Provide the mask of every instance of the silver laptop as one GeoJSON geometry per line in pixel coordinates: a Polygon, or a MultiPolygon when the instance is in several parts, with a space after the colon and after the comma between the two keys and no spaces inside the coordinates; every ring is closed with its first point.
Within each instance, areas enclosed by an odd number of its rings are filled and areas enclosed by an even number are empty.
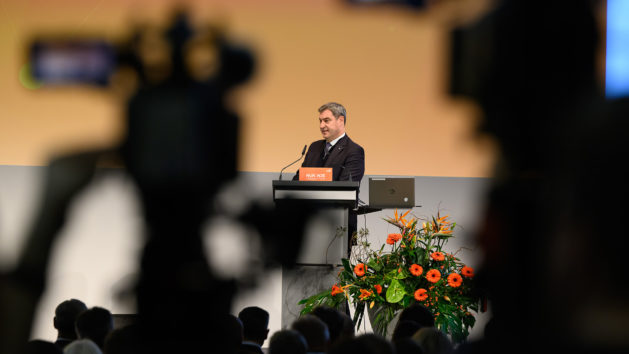
{"type": "Polygon", "coordinates": [[[415,178],[369,178],[369,206],[375,208],[411,208],[415,206],[415,185],[414,187],[415,178]]]}

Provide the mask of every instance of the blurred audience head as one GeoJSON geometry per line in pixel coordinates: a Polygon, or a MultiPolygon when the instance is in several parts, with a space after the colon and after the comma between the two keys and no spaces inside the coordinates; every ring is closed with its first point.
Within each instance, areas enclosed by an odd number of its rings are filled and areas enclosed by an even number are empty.
{"type": "Polygon", "coordinates": [[[89,339],[78,339],[69,344],[64,350],[64,354],[102,354],[103,352],[96,343],[89,339]]]}
{"type": "Polygon", "coordinates": [[[302,334],[306,340],[308,347],[308,352],[325,352],[330,338],[329,330],[324,322],[314,315],[306,315],[299,318],[292,324],[292,328],[302,334]]]}
{"type": "Polygon", "coordinates": [[[331,348],[328,354],[392,354],[396,353],[394,348],[391,343],[381,336],[374,334],[364,334],[357,337],[340,342],[331,348]]]}
{"type": "Polygon", "coordinates": [[[341,313],[342,316],[344,320],[343,321],[343,328],[341,334],[341,338],[338,339],[344,339],[353,338],[355,334],[354,324],[351,317],[347,314],[345,313],[341,313]]]}
{"type": "Polygon", "coordinates": [[[254,307],[247,307],[240,311],[238,317],[242,323],[243,329],[243,336],[244,340],[254,342],[262,345],[267,338],[269,331],[268,327],[270,314],[262,308],[253,306],[254,307]]]}
{"type": "Polygon", "coordinates": [[[453,352],[454,348],[451,342],[446,334],[436,328],[432,327],[426,327],[421,329],[414,334],[412,338],[414,340],[421,346],[425,354],[449,354],[453,352]]]}
{"type": "Polygon", "coordinates": [[[270,339],[269,350],[269,354],[307,354],[307,342],[300,332],[293,330],[282,330],[273,334],[270,339]]]}
{"type": "Polygon", "coordinates": [[[225,345],[224,352],[231,353],[236,353],[240,347],[244,339],[243,334],[243,324],[239,318],[235,316],[230,314],[226,314],[223,321],[221,323],[222,331],[223,336],[221,336],[225,345]]]}
{"type": "Polygon", "coordinates": [[[103,352],[107,354],[131,354],[140,353],[143,348],[141,344],[138,324],[132,324],[112,330],[106,338],[103,352]]]}
{"type": "Polygon", "coordinates": [[[76,339],[77,335],[75,329],[75,323],[76,319],[81,312],[87,310],[87,306],[81,301],[77,299],[71,299],[62,302],[55,308],[55,316],[53,320],[54,327],[58,332],[58,337],[67,341],[62,347],[66,345],[72,340],[76,339]]]}
{"type": "Polygon", "coordinates": [[[403,310],[400,314],[399,319],[399,323],[408,320],[413,321],[417,323],[422,327],[434,327],[434,315],[429,309],[422,305],[417,303],[414,303],[408,307],[403,310]]]}
{"type": "Polygon", "coordinates": [[[90,339],[101,348],[103,348],[106,336],[113,330],[113,318],[109,310],[99,307],[94,307],[83,312],[77,317],[76,324],[76,330],[80,339],[90,339]]]}
{"type": "Polygon", "coordinates": [[[414,321],[408,320],[399,321],[396,326],[392,335],[392,341],[396,341],[405,338],[409,338],[413,336],[419,329],[424,328],[420,324],[414,321]]]}
{"type": "Polygon", "coordinates": [[[335,343],[343,331],[344,327],[345,319],[341,312],[333,308],[326,306],[319,306],[314,308],[311,314],[317,317],[323,321],[327,325],[330,337],[330,343],[335,343]]]}
{"type": "Polygon", "coordinates": [[[424,354],[423,348],[415,341],[410,337],[405,337],[394,341],[393,344],[395,348],[396,354],[424,354]]]}

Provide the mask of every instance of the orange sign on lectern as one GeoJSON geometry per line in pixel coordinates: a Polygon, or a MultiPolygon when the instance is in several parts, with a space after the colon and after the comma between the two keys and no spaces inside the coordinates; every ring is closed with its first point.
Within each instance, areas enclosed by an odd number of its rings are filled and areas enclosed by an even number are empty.
{"type": "Polygon", "coordinates": [[[301,167],[299,171],[299,181],[333,181],[333,174],[332,176],[333,169],[330,167],[325,167],[321,168],[317,167],[301,167]]]}

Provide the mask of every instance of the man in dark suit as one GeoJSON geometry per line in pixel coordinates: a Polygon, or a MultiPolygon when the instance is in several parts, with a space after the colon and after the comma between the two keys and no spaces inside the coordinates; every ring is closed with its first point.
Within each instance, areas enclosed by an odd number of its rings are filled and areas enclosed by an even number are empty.
{"type": "MultiPolygon", "coordinates": [[[[354,142],[346,135],[345,130],[347,119],[346,109],[339,103],[331,102],[323,105],[318,109],[319,113],[319,129],[324,139],[313,142],[310,146],[301,167],[333,167],[333,181],[356,181],[360,182],[364,174],[365,164],[365,156],[364,149],[359,145],[354,142]]],[[[357,212],[350,209],[348,217],[348,256],[350,253],[352,244],[354,244],[352,236],[357,230],[357,212]]],[[[297,180],[300,175],[298,170],[293,180],[297,180]]]]}
{"type": "MultiPolygon", "coordinates": [[[[323,139],[313,142],[309,148],[301,167],[333,167],[333,181],[361,181],[364,174],[365,158],[364,149],[359,145],[352,141],[345,133],[345,127],[347,120],[347,116],[345,108],[337,103],[331,102],[323,105],[319,109],[319,115],[320,129],[323,139]]],[[[299,178],[299,170],[293,179],[296,180],[299,178]]]]}

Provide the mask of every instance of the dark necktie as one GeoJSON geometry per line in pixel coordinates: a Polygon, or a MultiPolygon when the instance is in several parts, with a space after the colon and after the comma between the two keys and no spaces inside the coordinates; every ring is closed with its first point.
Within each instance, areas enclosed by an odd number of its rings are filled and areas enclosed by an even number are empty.
{"type": "Polygon", "coordinates": [[[324,160],[327,159],[328,156],[332,147],[331,143],[330,142],[326,142],[325,150],[324,152],[324,156],[323,158],[324,160]]]}

